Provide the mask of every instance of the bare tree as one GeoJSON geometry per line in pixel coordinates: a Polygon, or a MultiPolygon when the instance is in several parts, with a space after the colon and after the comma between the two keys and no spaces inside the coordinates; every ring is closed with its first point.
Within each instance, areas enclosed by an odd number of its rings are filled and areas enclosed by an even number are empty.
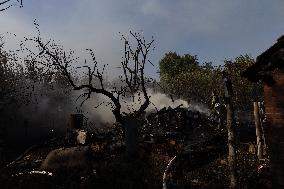
{"type": "Polygon", "coordinates": [[[104,81],[104,73],[106,66],[105,64],[100,68],[92,49],[85,49],[90,52],[92,66],[88,65],[86,59],[84,65],[79,67],[74,67],[78,59],[73,57],[74,53],[73,51],[68,52],[64,51],[63,47],[56,45],[53,41],[43,42],[41,35],[31,40],[35,41],[40,52],[36,57],[38,59],[38,63],[48,70],[56,70],[60,72],[70,84],[74,90],[83,91],[82,97],[83,99],[82,103],[91,98],[91,94],[94,93],[101,94],[107,97],[110,101],[105,103],[111,106],[112,110],[117,122],[121,124],[125,131],[125,136],[127,151],[129,156],[133,157],[137,155],[138,142],[137,135],[138,120],[145,111],[150,102],[145,85],[151,81],[146,77],[144,72],[146,63],[151,63],[148,59],[149,51],[153,48],[152,46],[154,41],[152,36],[151,42],[146,42],[145,38],[139,33],[130,32],[131,39],[135,42],[135,47],[123,34],[121,39],[124,43],[124,54],[123,59],[121,62],[121,66],[123,74],[120,77],[121,81],[126,85],[119,88],[114,86],[111,88],[105,86],[104,81]],[[134,107],[128,107],[129,113],[122,112],[122,103],[128,96],[134,98],[138,94],[139,101],[139,108],[134,110],[134,107]],[[86,70],[85,74],[86,82],[82,84],[76,81],[73,74],[77,73],[78,69],[82,69],[86,70]]]}
{"type": "MultiPolygon", "coordinates": [[[[15,4],[10,4],[15,0],[3,0],[5,1],[0,1],[0,11],[4,11],[13,6],[14,5],[16,4],[14,3],[15,4]]],[[[18,4],[19,2],[21,8],[23,5],[23,0],[16,0],[18,4]]]]}

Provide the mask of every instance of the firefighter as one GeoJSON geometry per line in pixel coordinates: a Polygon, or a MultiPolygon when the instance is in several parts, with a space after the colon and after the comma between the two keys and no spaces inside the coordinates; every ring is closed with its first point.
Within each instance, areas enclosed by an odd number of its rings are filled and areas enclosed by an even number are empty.
{"type": "Polygon", "coordinates": [[[211,108],[211,114],[214,119],[217,118],[218,112],[216,108],[219,106],[220,102],[219,103],[219,98],[215,91],[212,92],[211,108]]]}
{"type": "Polygon", "coordinates": [[[217,95],[215,91],[212,92],[211,110],[211,114],[214,120],[217,120],[218,124],[217,130],[218,129],[223,128],[224,122],[223,124],[224,120],[223,122],[225,112],[224,111],[225,107],[224,106],[220,101],[220,99],[218,95],[217,95]]]}

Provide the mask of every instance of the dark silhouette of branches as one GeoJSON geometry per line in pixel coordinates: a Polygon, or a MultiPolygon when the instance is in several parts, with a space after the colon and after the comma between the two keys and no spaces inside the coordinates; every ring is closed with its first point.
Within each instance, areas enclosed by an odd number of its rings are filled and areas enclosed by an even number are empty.
{"type": "Polygon", "coordinates": [[[62,49],[58,46],[53,43],[47,42],[45,45],[42,41],[39,36],[36,41],[41,51],[39,55],[51,61],[39,62],[45,67],[49,69],[55,68],[57,70],[63,75],[64,75],[67,80],[74,90],[84,90],[84,93],[80,96],[85,98],[83,102],[90,98],[92,93],[102,94],[106,96],[111,99],[111,101],[115,104],[115,108],[113,112],[116,118],[120,122],[122,119],[120,113],[121,106],[119,102],[119,95],[115,96],[114,93],[107,91],[104,86],[103,79],[103,73],[98,68],[98,64],[95,58],[93,51],[89,49],[86,49],[90,52],[92,59],[92,66],[86,65],[79,67],[75,67],[78,69],[85,68],[87,71],[87,75],[88,81],[84,84],[77,84],[71,74],[70,68],[72,63],[76,61],[72,56],[72,52],[69,53],[69,55],[62,49]],[[100,87],[94,86],[94,80],[96,79],[100,82],[100,87]]]}
{"type": "Polygon", "coordinates": [[[3,49],[4,43],[2,42],[2,38],[0,35],[0,84],[1,82],[0,89],[0,111],[10,105],[21,106],[22,104],[26,104],[30,102],[29,94],[28,94],[27,90],[25,90],[28,85],[24,82],[25,77],[25,73],[24,73],[22,65],[18,63],[18,60],[16,56],[11,52],[7,52],[3,49]]]}
{"type": "MultiPolygon", "coordinates": [[[[11,0],[3,0],[5,1],[0,1],[0,11],[4,11],[13,6],[14,5],[16,4],[9,4],[13,1],[11,0]]],[[[20,5],[21,8],[23,5],[23,0],[16,0],[20,5]]]]}
{"type": "Polygon", "coordinates": [[[144,73],[145,65],[147,61],[151,63],[147,58],[148,58],[148,53],[150,50],[152,46],[154,41],[153,36],[151,41],[147,43],[144,37],[142,36],[138,33],[134,33],[130,31],[131,36],[134,38],[137,44],[136,48],[133,48],[125,37],[126,36],[122,35],[122,39],[124,40],[124,60],[121,62],[125,79],[125,81],[132,94],[138,92],[140,88],[140,86],[145,100],[144,102],[136,113],[137,115],[141,115],[143,113],[150,103],[149,98],[145,85],[146,83],[144,73]],[[132,62],[132,67],[131,65],[132,62]]]}
{"type": "MultiPolygon", "coordinates": [[[[145,85],[148,81],[144,75],[145,64],[148,62],[148,54],[154,41],[153,39],[149,42],[145,41],[144,37],[137,33],[129,32],[136,43],[135,49],[132,47],[126,37],[122,34],[122,39],[124,42],[124,56],[122,62],[123,75],[119,77],[126,85],[119,88],[115,87],[110,88],[104,84],[104,73],[106,66],[104,64],[102,68],[99,68],[94,52],[90,49],[86,49],[91,54],[91,63],[89,63],[85,60],[84,66],[74,67],[74,64],[78,61],[74,56],[74,51],[67,52],[61,47],[51,41],[45,42],[44,43],[40,35],[36,38],[32,39],[37,45],[40,51],[36,58],[38,59],[38,63],[48,70],[54,69],[58,71],[63,75],[74,90],[85,92],[79,96],[83,98],[82,104],[90,98],[92,93],[102,94],[109,98],[111,102],[112,111],[115,117],[117,122],[123,124],[125,116],[139,117],[143,113],[150,103],[149,97],[145,85]],[[135,93],[140,93],[142,92],[144,99],[137,111],[132,108],[132,112],[128,114],[121,112],[121,105],[122,97],[125,97],[130,94],[134,98],[135,93]],[[79,69],[83,69],[86,80],[83,84],[76,81],[74,77],[73,72],[77,73],[79,69]]],[[[142,97],[138,99],[142,102],[142,97]]]]}

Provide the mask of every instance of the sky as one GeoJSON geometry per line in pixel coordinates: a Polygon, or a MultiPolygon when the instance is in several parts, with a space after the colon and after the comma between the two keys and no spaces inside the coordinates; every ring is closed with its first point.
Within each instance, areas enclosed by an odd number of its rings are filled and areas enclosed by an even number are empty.
{"type": "Polygon", "coordinates": [[[33,24],[36,19],[42,33],[46,40],[53,39],[66,48],[73,49],[84,59],[87,55],[84,49],[89,48],[93,49],[98,61],[102,64],[109,64],[108,74],[112,76],[120,64],[123,53],[123,45],[119,31],[129,37],[129,31],[142,32],[146,39],[151,40],[152,35],[155,40],[155,50],[151,52],[150,59],[154,66],[146,66],[146,73],[153,78],[159,78],[158,69],[159,60],[169,51],[181,54],[189,53],[198,56],[199,62],[211,62],[215,65],[221,65],[225,59],[232,59],[246,53],[255,58],[269,47],[274,44],[279,37],[284,34],[284,0],[182,0],[24,0],[22,8],[14,6],[5,11],[0,13],[0,31],[5,37],[6,48],[14,49],[24,36],[37,36],[37,31],[33,24]]]}

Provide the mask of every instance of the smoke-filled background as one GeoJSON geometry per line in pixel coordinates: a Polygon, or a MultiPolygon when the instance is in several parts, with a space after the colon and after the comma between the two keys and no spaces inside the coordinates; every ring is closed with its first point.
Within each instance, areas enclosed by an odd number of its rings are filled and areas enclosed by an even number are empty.
{"type": "MultiPolygon", "coordinates": [[[[93,125],[102,129],[106,126],[116,122],[112,111],[112,107],[107,103],[112,102],[105,95],[93,94],[90,99],[84,102],[81,107],[82,98],[77,98],[80,96],[81,92],[70,89],[66,89],[56,85],[52,87],[48,85],[35,83],[34,86],[33,93],[30,97],[30,104],[22,106],[16,111],[8,117],[5,123],[10,126],[6,127],[7,136],[10,136],[9,139],[25,140],[27,142],[31,142],[34,140],[42,140],[62,133],[66,130],[68,115],[75,113],[83,113],[89,122],[93,125]]],[[[151,103],[145,112],[155,112],[165,107],[170,107],[174,108],[181,105],[185,108],[187,108],[205,113],[209,113],[209,111],[204,104],[188,103],[187,101],[180,99],[173,99],[168,95],[160,92],[156,92],[152,89],[148,89],[148,93],[151,103]]],[[[143,97],[139,97],[138,92],[132,97],[125,98],[121,100],[122,108],[121,112],[130,113],[139,109],[139,107],[144,100],[143,97]]]]}

